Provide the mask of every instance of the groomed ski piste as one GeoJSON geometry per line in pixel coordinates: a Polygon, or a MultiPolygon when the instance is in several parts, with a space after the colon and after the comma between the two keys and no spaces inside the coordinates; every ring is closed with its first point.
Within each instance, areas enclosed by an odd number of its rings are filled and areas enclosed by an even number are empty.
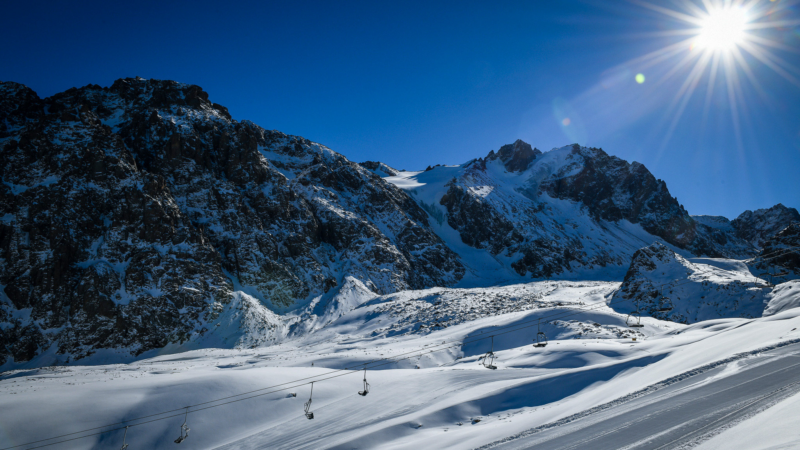
{"type": "MultiPolygon", "coordinates": [[[[800,446],[800,434],[795,415],[800,398],[800,281],[789,281],[770,288],[750,286],[764,300],[764,317],[702,320],[686,325],[642,315],[640,328],[629,328],[630,317],[614,309],[619,282],[544,281],[487,288],[455,289],[438,288],[377,296],[350,278],[325,305],[313,305],[299,327],[287,326],[280,343],[262,347],[264,340],[239,339],[256,348],[202,349],[162,355],[123,364],[45,367],[8,371],[0,376],[0,448],[59,448],[82,449],[121,448],[124,438],[130,449],[173,449],[184,421],[191,431],[179,448],[272,449],[403,449],[544,448],[577,448],[621,436],[611,448],[672,448],[687,446],[710,448],[767,448],[800,446]],[[675,426],[663,422],[664,429],[648,428],[642,438],[634,422],[649,419],[661,425],[660,412],[691,407],[696,392],[697,401],[722,398],[729,402],[715,409],[714,403],[675,426]],[[740,388],[742,376],[749,383],[771,380],[767,394],[740,388]],[[546,334],[547,347],[533,347],[538,330],[546,334]],[[306,417],[304,407],[310,395],[313,420],[306,417]],[[605,422],[625,419],[617,428],[605,428],[605,422]],[[727,398],[725,392],[750,395],[754,398],[727,398]],[[732,387],[706,392],[729,381],[732,387]],[[495,360],[480,358],[492,350],[495,360]],[[625,414],[636,417],[629,426],[625,414]],[[366,366],[367,396],[363,393],[366,366]],[[559,440],[574,439],[571,447],[559,440]]],[[[740,282],[730,274],[747,266],[721,260],[696,259],[693,263],[729,269],[704,280],[718,287],[740,282]]],[[[219,333],[232,335],[233,323],[219,325],[219,333]]],[[[732,289],[727,301],[737,302],[743,292],[732,289]]]]}

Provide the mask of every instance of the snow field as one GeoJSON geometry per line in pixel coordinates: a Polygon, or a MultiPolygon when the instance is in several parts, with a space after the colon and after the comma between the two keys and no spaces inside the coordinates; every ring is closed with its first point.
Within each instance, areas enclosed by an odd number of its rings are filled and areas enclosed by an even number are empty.
{"type": "MultiPolygon", "coordinates": [[[[719,359],[799,337],[800,309],[790,309],[769,317],[754,319],[720,319],[686,326],[645,317],[637,341],[618,337],[613,331],[624,328],[625,317],[604,304],[617,283],[540,282],[521,285],[473,290],[430,289],[370,299],[310,333],[271,347],[238,350],[206,349],[156,357],[124,365],[56,367],[3,373],[0,384],[0,441],[13,445],[169,410],[175,417],[130,428],[127,439],[132,448],[171,448],[183,421],[182,407],[284,383],[286,390],[252,392],[260,396],[209,409],[202,408],[248,397],[242,396],[191,408],[187,421],[192,430],[184,446],[191,448],[452,448],[474,448],[576,414],[719,359]],[[533,308],[474,318],[429,332],[401,325],[426,305],[452,304],[449,313],[481,300],[502,306],[527,297],[535,298],[533,308]],[[544,328],[551,343],[543,349],[532,348],[536,319],[571,307],[590,306],[596,310],[580,311],[544,328]],[[371,391],[367,397],[359,396],[364,363],[378,358],[406,358],[367,370],[371,391]],[[476,360],[489,349],[489,339],[475,340],[493,334],[498,370],[485,370],[476,360]],[[312,380],[316,380],[312,407],[316,419],[308,421],[302,414],[312,380]],[[455,341],[467,344],[437,351],[455,341]],[[347,367],[356,371],[329,372],[347,367]]],[[[104,448],[121,444],[121,430],[70,442],[52,448],[104,448]]],[[[728,370],[737,370],[733,361],[728,370]]]]}

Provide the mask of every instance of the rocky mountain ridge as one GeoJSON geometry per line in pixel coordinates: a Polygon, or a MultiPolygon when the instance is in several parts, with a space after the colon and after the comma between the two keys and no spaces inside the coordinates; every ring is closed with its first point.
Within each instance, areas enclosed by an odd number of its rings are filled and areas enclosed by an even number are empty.
{"type": "MultiPolygon", "coordinates": [[[[550,277],[601,279],[619,279],[636,250],[659,239],[684,254],[746,257],[756,252],[751,244],[724,230],[695,221],[642,164],[625,162],[600,150],[573,145],[543,153],[520,140],[461,166],[432,166],[425,172],[401,172],[379,162],[355,163],[321,144],[233,119],[227,108],[212,102],[200,87],[169,81],[126,78],[106,87],[91,85],[43,98],[19,83],[0,82],[0,370],[34,360],[50,365],[110,353],[133,356],[199,347],[263,345],[317,329],[365,299],[411,289],[494,284],[550,277]]],[[[749,229],[758,230],[766,222],[750,221],[749,229]]]]}
{"type": "Polygon", "coordinates": [[[794,208],[789,208],[780,203],[767,209],[760,209],[753,211],[747,210],[735,219],[731,221],[731,225],[736,231],[737,236],[752,243],[756,248],[764,248],[766,241],[790,225],[795,222],[800,222],[800,213],[794,208]]]}
{"type": "Polygon", "coordinates": [[[224,107],[210,102],[202,88],[174,82],[136,78],[118,80],[110,87],[88,86],[41,99],[27,87],[16,83],[0,83],[0,266],[0,344],[0,364],[25,361],[45,352],[79,359],[100,349],[121,349],[136,354],[171,345],[187,345],[214,332],[216,319],[234,304],[234,291],[244,291],[275,312],[293,310],[333,289],[347,276],[355,277],[377,294],[456,283],[465,271],[457,258],[429,228],[427,215],[403,191],[330,149],[305,139],[265,130],[248,121],[236,122],[224,107]]]}
{"type": "MultiPolygon", "coordinates": [[[[494,265],[498,271],[507,271],[509,281],[518,276],[531,278],[564,277],[579,272],[589,279],[621,278],[635,250],[659,240],[688,255],[742,258],[753,256],[758,251],[748,242],[739,238],[730,230],[723,230],[694,219],[670,193],[664,181],[656,179],[641,163],[630,163],[605,153],[602,149],[582,147],[577,144],[543,152],[520,140],[486,156],[458,166],[438,166],[422,172],[407,172],[386,178],[409,192],[435,221],[434,228],[453,249],[463,243],[482,254],[479,266],[494,265]],[[451,230],[457,232],[458,240],[450,239],[451,230]]],[[[469,260],[476,251],[461,252],[463,260],[469,260]]]]}

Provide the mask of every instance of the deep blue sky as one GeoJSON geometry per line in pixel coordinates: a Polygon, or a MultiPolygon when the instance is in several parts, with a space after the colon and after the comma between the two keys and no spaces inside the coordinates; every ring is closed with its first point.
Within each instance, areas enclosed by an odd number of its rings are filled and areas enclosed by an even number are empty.
{"type": "MultiPolygon", "coordinates": [[[[225,105],[237,120],[249,119],[267,128],[300,135],[328,146],[355,161],[380,160],[400,169],[418,169],[436,163],[456,164],[482,155],[520,138],[543,150],[578,142],[647,166],[693,214],[718,214],[733,218],[744,210],[768,207],[778,202],[800,208],[800,88],[754,58],[745,56],[762,90],[760,94],[739,70],[739,134],[736,130],[723,74],[718,74],[716,88],[707,95],[708,71],[680,117],[671,106],[691,67],[663,80],[688,50],[649,68],[631,60],[677,41],[663,33],[686,25],[632,3],[561,0],[516,2],[229,2],[5,2],[0,20],[0,79],[24,83],[45,97],[75,86],[90,84],[110,85],[117,78],[135,76],[173,80],[201,85],[213,101],[225,105]],[[643,85],[634,81],[637,72],[646,75],[643,85]]],[[[800,29],[797,25],[763,32],[791,50],[773,50],[800,78],[800,29]]],[[[800,21],[800,8],[780,0],[771,4],[784,8],[772,17],[800,21]]],[[[659,1],[678,10],[682,6],[659,1]]]]}

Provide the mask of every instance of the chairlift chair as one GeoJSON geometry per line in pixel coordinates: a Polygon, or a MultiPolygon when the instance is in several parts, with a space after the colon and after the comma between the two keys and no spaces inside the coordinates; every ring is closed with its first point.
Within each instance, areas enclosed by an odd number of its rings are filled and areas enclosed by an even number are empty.
{"type": "Polygon", "coordinates": [[[364,388],[363,390],[358,392],[358,394],[362,396],[366,396],[369,392],[369,386],[370,386],[366,379],[366,368],[365,366],[364,373],[364,378],[363,380],[364,388]]]}
{"type": "Polygon", "coordinates": [[[626,326],[634,328],[641,328],[644,326],[641,322],[641,315],[639,311],[639,303],[637,299],[636,306],[636,310],[631,312],[626,319],[626,326]],[[635,323],[629,323],[634,316],[636,319],[635,323]]]}
{"type": "Polygon", "coordinates": [[[644,326],[644,325],[640,323],[641,317],[640,313],[637,311],[632,311],[628,316],[626,320],[626,325],[629,327],[636,328],[640,328],[644,326]],[[632,323],[629,323],[632,317],[635,317],[636,321],[632,323]]]}
{"type": "Polygon", "coordinates": [[[127,433],[129,426],[126,426],[125,428],[125,432],[123,438],[123,444],[120,449],[121,450],[125,450],[128,448],[128,444],[126,443],[126,439],[127,433]]]}
{"type": "Polygon", "coordinates": [[[183,424],[181,426],[181,435],[174,442],[177,444],[179,444],[186,440],[188,437],[190,429],[187,424],[188,412],[189,407],[186,407],[185,419],[183,424]]]}
{"type": "Polygon", "coordinates": [[[540,348],[544,347],[546,346],[548,342],[545,334],[540,328],[540,318],[537,322],[537,328],[536,343],[533,347],[540,348]]]}
{"type": "Polygon", "coordinates": [[[313,381],[311,384],[311,391],[309,399],[304,405],[305,416],[310,420],[314,418],[314,414],[310,411],[310,407],[312,402],[313,390],[313,381]]]}
{"type": "Polygon", "coordinates": [[[789,272],[784,270],[783,271],[773,274],[773,277],[784,277],[790,274],[789,273],[789,272]]]}
{"type": "Polygon", "coordinates": [[[488,352],[480,358],[478,360],[479,363],[482,363],[485,368],[494,370],[498,368],[492,364],[495,357],[493,350],[493,336],[491,336],[491,348],[489,352],[488,352]]]}

